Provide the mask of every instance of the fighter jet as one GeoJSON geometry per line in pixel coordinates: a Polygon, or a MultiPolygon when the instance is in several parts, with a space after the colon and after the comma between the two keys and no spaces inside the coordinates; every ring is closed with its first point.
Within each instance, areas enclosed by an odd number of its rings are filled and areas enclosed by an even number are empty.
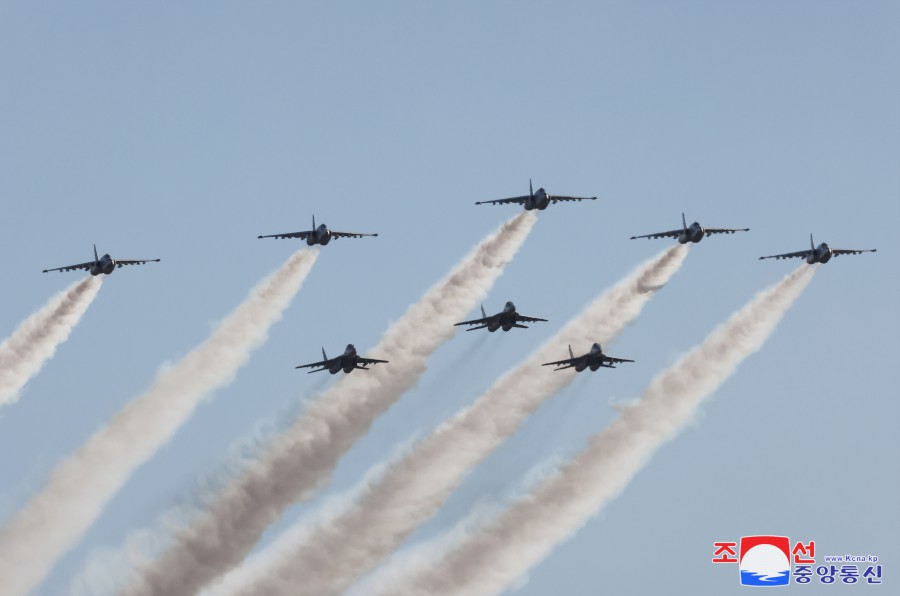
{"type": "Polygon", "coordinates": [[[626,362],[634,362],[634,360],[625,359],[610,357],[603,353],[600,343],[594,343],[588,353],[575,357],[570,344],[569,349],[570,358],[554,362],[544,363],[543,366],[553,365],[559,367],[552,370],[562,370],[570,368],[574,368],[576,372],[580,372],[588,368],[592,371],[597,371],[600,367],[617,368],[612,364],[626,362]]]}
{"type": "Polygon", "coordinates": [[[536,193],[533,191],[532,182],[533,181],[529,180],[529,195],[508,198],[499,200],[481,201],[475,203],[476,205],[485,204],[504,204],[515,203],[522,204],[526,210],[531,210],[535,209],[542,210],[546,209],[551,202],[554,204],[559,201],[571,201],[596,200],[598,197],[580,197],[549,195],[542,186],[536,193]]]}
{"type": "Polygon", "coordinates": [[[546,319],[524,316],[517,313],[516,308],[513,302],[508,301],[501,312],[491,316],[487,316],[483,307],[481,309],[483,317],[479,319],[457,323],[453,326],[468,325],[479,325],[466,330],[469,331],[486,328],[491,332],[494,332],[501,327],[505,331],[509,331],[512,327],[523,328],[528,328],[527,326],[519,324],[519,322],[530,322],[547,321],[546,319]]]}
{"type": "Polygon", "coordinates": [[[689,242],[697,243],[701,241],[704,236],[709,236],[713,234],[732,234],[738,231],[749,231],[749,228],[734,229],[724,228],[704,228],[696,221],[691,224],[691,226],[687,226],[684,213],[682,213],[683,229],[638,236],[632,236],[631,239],[646,238],[650,238],[654,239],[667,237],[676,238],[680,244],[685,244],[689,242]]]}
{"type": "Polygon", "coordinates": [[[115,269],[128,265],[135,265],[144,264],[150,262],[159,262],[161,259],[133,260],[114,260],[108,253],[99,258],[96,246],[94,245],[94,261],[51,269],[47,269],[43,270],[44,273],[52,271],[63,271],[84,270],[89,271],[92,276],[96,276],[100,274],[111,274],[115,269]]]}
{"type": "Polygon", "coordinates": [[[796,252],[760,257],[760,260],[771,258],[779,259],[798,258],[804,258],[808,264],[823,263],[827,263],[833,256],[837,257],[843,254],[860,254],[866,252],[876,252],[877,249],[865,249],[861,250],[853,249],[833,249],[829,247],[827,243],[822,243],[816,248],[814,244],[813,235],[810,233],[810,249],[796,252]]]}
{"type": "Polygon", "coordinates": [[[358,355],[354,344],[348,344],[343,354],[331,359],[328,358],[323,347],[322,349],[323,361],[296,366],[297,369],[302,368],[322,367],[308,372],[311,373],[327,370],[332,374],[336,374],[342,370],[346,373],[349,373],[356,369],[369,370],[365,365],[373,365],[379,363],[386,363],[389,361],[384,360],[364,358],[358,355]]]}
{"type": "Polygon", "coordinates": [[[309,247],[318,244],[324,246],[328,244],[333,238],[336,239],[343,237],[347,237],[358,238],[366,236],[378,236],[378,233],[370,234],[331,231],[325,224],[320,224],[317,228],[314,215],[312,216],[312,230],[306,231],[260,236],[257,238],[276,238],[280,239],[291,238],[299,238],[305,240],[309,247]]]}

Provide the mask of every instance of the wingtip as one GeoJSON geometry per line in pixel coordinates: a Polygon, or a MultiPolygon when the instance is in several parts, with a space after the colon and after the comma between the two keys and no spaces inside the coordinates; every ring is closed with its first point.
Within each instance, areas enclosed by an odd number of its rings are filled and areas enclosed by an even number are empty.
{"type": "Polygon", "coordinates": [[[376,237],[380,234],[377,233],[373,233],[375,234],[372,234],[372,236],[376,237]]]}
{"type": "Polygon", "coordinates": [[[46,273],[50,271],[48,270],[43,270],[42,273],[46,273]]]}
{"type": "Polygon", "coordinates": [[[262,239],[263,237],[264,236],[260,235],[259,234],[258,239],[262,239]]]}
{"type": "Polygon", "coordinates": [[[637,236],[633,236],[631,237],[629,238],[631,239],[637,239],[637,236]]]}

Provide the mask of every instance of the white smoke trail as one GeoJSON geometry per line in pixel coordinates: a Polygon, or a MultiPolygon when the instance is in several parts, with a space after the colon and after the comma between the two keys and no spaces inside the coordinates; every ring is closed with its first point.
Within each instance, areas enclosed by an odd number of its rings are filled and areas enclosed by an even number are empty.
{"type": "Polygon", "coordinates": [[[57,559],[77,542],[136,468],[151,457],[173,434],[210,392],[231,382],[237,370],[249,360],[250,352],[264,343],[270,326],[279,320],[316,260],[318,253],[304,249],[292,255],[282,267],[252,290],[248,298],[225,318],[209,338],[172,367],[160,372],[147,392],[133,400],[79,449],[56,466],[46,484],[0,531],[0,580],[5,595],[26,593],[40,583],[57,559]]]}
{"type": "Polygon", "coordinates": [[[0,405],[12,404],[18,400],[20,391],[54,354],[57,347],[66,340],[98,293],[102,283],[100,277],[89,277],[73,284],[68,288],[55,296],[47,305],[20,324],[16,331],[0,345],[0,405]]]}
{"type": "Polygon", "coordinates": [[[509,587],[560,543],[579,529],[602,507],[621,492],[660,446],[678,434],[692,419],[699,405],[731,375],[743,359],[759,349],[812,278],[817,267],[804,265],[777,283],[762,291],[705,339],[701,344],[654,378],[639,400],[625,408],[610,426],[590,439],[586,448],[526,496],[489,522],[475,529],[436,560],[407,567],[401,559],[397,565],[401,572],[387,570],[369,586],[369,590],[387,594],[496,594],[509,587]]]}
{"type": "Polygon", "coordinates": [[[426,358],[456,332],[453,324],[470,312],[485,295],[524,242],[536,220],[534,213],[521,213],[475,247],[445,278],[436,284],[391,327],[370,353],[391,362],[366,372],[344,376],[332,389],[311,404],[290,427],[271,440],[255,461],[249,463],[217,494],[207,499],[206,508],[193,514],[191,523],[171,529],[171,542],[155,560],[137,564],[137,574],[123,592],[132,595],[156,594],[169,596],[192,594],[243,560],[268,526],[277,520],[286,507],[311,496],[329,477],[339,459],[400,396],[414,386],[426,369],[426,358]]]}
{"type": "Polygon", "coordinates": [[[545,362],[559,359],[568,343],[582,350],[594,342],[609,343],[639,315],[644,305],[679,269],[688,251],[684,245],[676,245],[637,267],[633,272],[596,299],[526,360],[502,376],[484,395],[446,422],[387,468],[378,480],[362,482],[351,505],[339,514],[324,515],[312,523],[301,523],[256,558],[246,570],[234,573],[223,582],[223,592],[280,595],[312,594],[317,595],[341,593],[391,553],[417,527],[436,513],[465,476],[516,430],[542,403],[570,384],[575,377],[574,371],[556,372],[540,366],[545,362]]]}

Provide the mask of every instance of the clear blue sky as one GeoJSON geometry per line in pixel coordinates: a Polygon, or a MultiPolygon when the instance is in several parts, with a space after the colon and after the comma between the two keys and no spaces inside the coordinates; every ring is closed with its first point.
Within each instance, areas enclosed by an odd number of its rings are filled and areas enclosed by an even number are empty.
{"type": "MultiPolygon", "coordinates": [[[[237,381],[196,413],[171,443],[133,477],[78,548],[61,560],[40,593],[62,594],[96,548],[118,548],[130,530],[146,527],[193,492],[197,478],[220,467],[230,446],[266,421],[277,423],[324,382],[292,368],[353,341],[361,349],[373,345],[390,322],[515,208],[472,204],[527,192],[528,177],[554,193],[598,195],[599,201],[549,208],[484,305],[490,311],[512,298],[523,312],[552,322],[486,338],[461,333],[434,355],[429,373],[340,464],[332,490],[344,490],[397,445],[464,406],[596,295],[666,243],[627,238],[679,226],[681,212],[709,227],[751,227],[748,234],[706,239],[609,352],[638,360],[634,366],[581,377],[479,469],[416,539],[442,532],[478,503],[512,495],[534,464],[572,453],[614,416],[607,402],[638,395],[651,378],[752,296],[796,265],[756,257],[805,248],[810,233],[838,248],[878,248],[878,253],[837,259],[822,269],[762,351],[751,357],[705,408],[697,424],[663,449],[620,498],[534,571],[521,594],[649,593],[690,582],[692,593],[721,594],[737,590],[737,570],[711,565],[712,542],[767,532],[816,541],[821,553],[878,554],[892,577],[898,569],[900,321],[897,229],[900,217],[900,3],[876,2],[610,2],[421,4],[192,2],[176,4],[0,2],[0,176],[3,300],[0,335],[4,335],[79,274],[40,274],[41,269],[87,260],[93,244],[119,258],[162,258],[162,263],[115,272],[72,336],[14,406],[0,410],[0,517],[16,511],[58,461],[149,384],[159,367],[184,355],[267,274],[300,245],[255,236],[306,228],[312,214],[336,229],[381,234],[328,245],[293,305],[237,381]]],[[[285,524],[317,506],[315,501],[289,512],[285,524]]]]}

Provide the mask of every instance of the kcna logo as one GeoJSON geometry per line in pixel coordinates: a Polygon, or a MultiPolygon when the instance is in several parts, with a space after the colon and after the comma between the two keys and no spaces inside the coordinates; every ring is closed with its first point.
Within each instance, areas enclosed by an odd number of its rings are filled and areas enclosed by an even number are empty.
{"type": "Polygon", "coordinates": [[[815,580],[822,584],[842,583],[847,584],[863,583],[876,585],[882,583],[882,566],[877,555],[859,555],[849,554],[824,556],[823,565],[816,566],[816,542],[812,540],[807,542],[797,541],[791,549],[789,537],[784,536],[757,535],[740,537],[740,542],[734,541],[714,542],[715,551],[712,559],[712,563],[738,563],[741,586],[786,586],[793,582],[799,585],[809,585],[815,580]]]}
{"type": "Polygon", "coordinates": [[[790,545],[789,538],[784,536],[750,536],[741,538],[740,544],[739,565],[741,580],[741,585],[756,586],[780,586],[789,584],[791,572],[790,545]]]}

